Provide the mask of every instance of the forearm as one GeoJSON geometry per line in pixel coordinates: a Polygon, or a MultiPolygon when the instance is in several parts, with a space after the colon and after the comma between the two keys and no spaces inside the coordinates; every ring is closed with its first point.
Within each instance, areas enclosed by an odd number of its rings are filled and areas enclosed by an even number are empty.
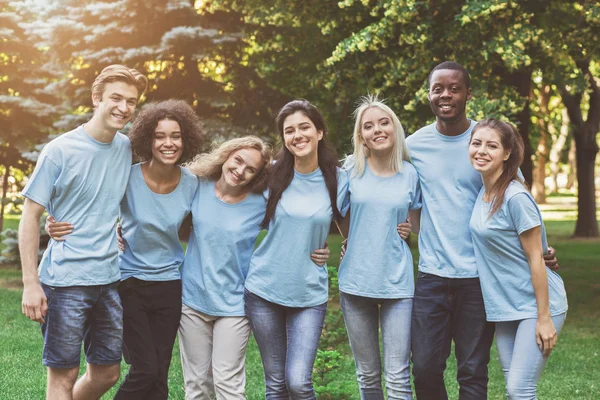
{"type": "Polygon", "coordinates": [[[421,209],[416,209],[418,210],[409,210],[409,216],[412,227],[411,229],[413,233],[418,234],[419,234],[420,228],[420,223],[421,209]]]}
{"type": "Polygon", "coordinates": [[[530,270],[531,271],[532,283],[536,300],[538,312],[538,317],[550,317],[548,287],[548,279],[545,265],[541,254],[539,257],[529,260],[530,270]]]}
{"type": "Polygon", "coordinates": [[[26,286],[30,284],[39,284],[39,280],[37,272],[39,240],[39,216],[34,212],[26,208],[23,212],[19,227],[18,237],[20,257],[21,257],[22,275],[23,284],[26,286]]]}

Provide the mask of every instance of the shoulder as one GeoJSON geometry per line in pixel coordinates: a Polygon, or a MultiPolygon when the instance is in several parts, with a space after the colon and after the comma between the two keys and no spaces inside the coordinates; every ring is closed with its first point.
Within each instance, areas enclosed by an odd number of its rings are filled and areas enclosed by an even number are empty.
{"type": "Polygon", "coordinates": [[[130,143],[130,140],[128,136],[118,131],[115,136],[114,140],[115,140],[120,143],[130,143]]]}
{"type": "Polygon", "coordinates": [[[56,156],[60,155],[64,152],[69,150],[73,141],[80,141],[82,133],[84,133],[80,126],[77,128],[72,130],[65,133],[61,134],[53,139],[44,146],[40,154],[40,156],[44,155],[50,157],[54,161],[56,161],[56,156]]]}
{"type": "Polygon", "coordinates": [[[426,125],[407,137],[406,140],[407,144],[413,144],[417,142],[418,140],[428,136],[434,133],[435,131],[435,122],[431,123],[433,124],[426,125]]]}
{"type": "Polygon", "coordinates": [[[347,183],[349,179],[349,171],[343,168],[339,167],[336,168],[337,173],[338,183],[347,183]]]}
{"type": "Polygon", "coordinates": [[[529,191],[524,185],[524,184],[514,179],[508,186],[505,192],[504,198],[504,202],[506,203],[516,196],[521,194],[524,196],[517,196],[520,197],[532,197],[529,191]]]}
{"type": "Polygon", "coordinates": [[[411,162],[404,160],[403,159],[402,166],[406,174],[410,176],[418,176],[417,172],[415,168],[411,162]]]}

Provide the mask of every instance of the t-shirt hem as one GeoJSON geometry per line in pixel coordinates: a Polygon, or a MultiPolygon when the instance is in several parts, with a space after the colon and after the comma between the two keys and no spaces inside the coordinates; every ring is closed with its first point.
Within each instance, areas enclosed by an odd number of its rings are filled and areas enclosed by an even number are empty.
{"type": "Polygon", "coordinates": [[[86,286],[93,286],[108,285],[116,282],[120,282],[120,276],[119,276],[106,280],[92,282],[88,281],[79,281],[69,282],[68,284],[64,284],[64,282],[55,282],[46,280],[40,277],[40,282],[47,286],[58,287],[63,287],[86,286]]]}
{"type": "Polygon", "coordinates": [[[259,290],[254,289],[250,286],[245,286],[246,290],[272,303],[287,307],[296,308],[305,308],[314,307],[326,303],[328,300],[328,296],[319,301],[306,303],[293,303],[282,301],[271,296],[267,295],[263,292],[259,290]]]}
{"type": "Polygon", "coordinates": [[[518,235],[521,235],[522,233],[534,228],[537,227],[541,226],[541,223],[537,222],[526,226],[518,230],[518,235]]]}
{"type": "MultiPolygon", "coordinates": [[[[528,319],[537,319],[538,317],[537,311],[534,313],[528,312],[524,313],[521,313],[509,316],[486,316],[487,322],[505,322],[518,321],[528,319]]],[[[550,315],[552,318],[565,313],[569,310],[567,306],[566,308],[558,310],[552,311],[550,315]]]]}
{"type": "Polygon", "coordinates": [[[126,274],[121,271],[121,281],[131,278],[135,278],[139,280],[146,281],[156,282],[163,281],[170,281],[181,280],[181,274],[165,275],[150,276],[142,274],[126,274]]]}
{"type": "Polygon", "coordinates": [[[439,270],[436,270],[426,269],[420,266],[419,265],[418,271],[424,273],[438,276],[444,278],[460,278],[464,279],[473,278],[479,278],[479,276],[477,272],[473,273],[463,274],[464,275],[458,274],[448,274],[443,272],[439,270]]]}
{"type": "Polygon", "coordinates": [[[349,290],[345,288],[339,287],[339,291],[345,294],[362,297],[381,299],[397,299],[410,298],[414,298],[414,291],[411,293],[394,293],[390,294],[388,293],[384,294],[380,293],[372,293],[349,290]]]}
{"type": "Polygon", "coordinates": [[[184,301],[181,302],[188,307],[194,310],[210,316],[217,317],[246,317],[246,316],[245,312],[234,312],[230,313],[211,310],[208,310],[202,307],[199,307],[191,303],[184,300],[184,301]]]}
{"type": "Polygon", "coordinates": [[[40,205],[44,206],[45,209],[48,209],[48,201],[40,200],[42,199],[37,198],[37,196],[31,195],[31,193],[24,191],[20,193],[22,194],[21,195],[31,200],[40,205]]]}

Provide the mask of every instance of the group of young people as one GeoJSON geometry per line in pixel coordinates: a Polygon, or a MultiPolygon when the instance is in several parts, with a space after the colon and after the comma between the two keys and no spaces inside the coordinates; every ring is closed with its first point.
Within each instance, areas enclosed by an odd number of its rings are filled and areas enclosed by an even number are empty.
{"type": "Polygon", "coordinates": [[[411,399],[410,364],[411,357],[417,399],[447,399],[443,373],[454,340],[461,400],[487,398],[487,369],[494,330],[510,398],[535,398],[537,381],[566,317],[567,301],[561,278],[544,264],[556,267],[556,258],[547,244],[541,214],[517,171],[523,157],[523,142],[513,125],[493,119],[477,122],[467,119],[465,107],[471,95],[469,72],[455,62],[443,62],[434,68],[429,77],[429,99],[436,121],[407,137],[395,112],[374,96],[363,97],[355,113],[354,150],[342,165],[328,143],[325,120],[317,108],[306,100],[293,100],[280,110],[275,122],[283,147],[272,162],[271,146],[254,136],[232,139],[201,155],[203,132],[196,114],[184,101],[172,100],[148,104],[136,117],[127,137],[119,132],[131,119],[148,80],[137,71],[117,64],[103,69],[91,88],[95,114],[89,122],[53,140],[43,150],[23,193],[25,201],[19,232],[24,284],[23,314],[40,323],[44,342],[42,362],[48,368],[47,399],[98,399],[119,380],[121,353],[131,368],[114,397],[121,399],[167,399],[168,372],[176,336],[179,340],[187,399],[245,399],[245,352],[251,331],[258,345],[264,369],[267,399],[315,399],[312,372],[328,301],[327,236],[333,220],[348,243],[339,271],[340,301],[355,362],[361,399],[383,399],[382,368],[388,398],[411,399]],[[39,219],[47,208],[51,240],[36,273],[39,219]],[[405,241],[411,229],[419,235],[419,270],[415,285],[411,253],[405,241]],[[180,243],[181,228],[192,222],[186,253],[180,243]],[[88,365],[85,373],[77,380],[82,341],[88,365]],[[255,242],[263,227],[268,232],[255,250],[255,242]],[[379,344],[379,330],[383,340],[383,366],[379,344]],[[131,165],[132,153],[139,163],[131,165]]]}

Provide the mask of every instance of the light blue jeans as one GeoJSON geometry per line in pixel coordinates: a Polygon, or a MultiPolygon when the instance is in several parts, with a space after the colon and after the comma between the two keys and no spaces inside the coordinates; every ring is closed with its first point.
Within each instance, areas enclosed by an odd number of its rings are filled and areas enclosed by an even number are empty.
{"type": "Polygon", "coordinates": [[[412,399],[410,380],[410,354],[411,348],[410,335],[413,298],[395,299],[380,299],[357,296],[344,293],[340,293],[341,304],[349,339],[357,370],[357,376],[362,400],[383,400],[383,394],[381,378],[382,367],[381,362],[379,340],[379,328],[381,324],[385,377],[388,399],[412,399]]]}
{"type": "Polygon", "coordinates": [[[267,400],[317,400],[312,381],[312,372],[326,313],[327,303],[308,308],[295,308],[279,305],[268,301],[246,290],[244,296],[246,314],[250,321],[251,327],[261,355],[264,370],[267,400]]]}
{"type": "MultiPolygon", "coordinates": [[[[512,400],[519,399],[528,399],[533,400],[537,399],[537,383],[546,364],[548,358],[544,357],[536,342],[536,330],[537,318],[496,323],[496,341],[500,359],[506,382],[507,397],[512,400]]],[[[566,318],[566,312],[552,318],[557,334],[560,332],[566,318]]]]}

